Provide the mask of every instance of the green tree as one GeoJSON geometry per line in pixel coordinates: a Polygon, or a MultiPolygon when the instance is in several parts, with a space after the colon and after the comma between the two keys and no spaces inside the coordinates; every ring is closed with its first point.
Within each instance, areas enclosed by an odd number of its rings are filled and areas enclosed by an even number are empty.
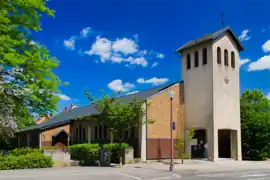
{"type": "MultiPolygon", "coordinates": [[[[185,142],[184,138],[176,138],[176,142],[175,143],[174,148],[179,151],[182,164],[184,164],[184,159],[188,158],[189,155],[185,153],[185,142]]],[[[193,138],[195,134],[195,130],[196,129],[193,128],[189,129],[189,133],[187,145],[189,145],[189,143],[193,138]]]]}
{"type": "Polygon", "coordinates": [[[32,32],[41,30],[41,25],[40,21],[43,15],[53,16],[54,12],[46,6],[47,1],[43,0],[1,0],[0,3],[0,109],[5,112],[0,114],[0,135],[11,135],[15,128],[14,122],[18,128],[23,128],[28,125],[34,123],[32,114],[39,115],[44,115],[56,110],[56,104],[59,99],[57,95],[58,91],[57,87],[61,84],[60,79],[54,74],[52,70],[58,67],[59,63],[55,57],[52,57],[46,47],[34,41],[32,36],[32,32]]]}
{"type": "Polygon", "coordinates": [[[269,138],[270,140],[270,100],[266,97],[265,97],[263,92],[255,89],[254,91],[247,90],[242,94],[241,99],[241,115],[242,141],[243,157],[247,157],[254,160],[264,160],[268,155],[268,151],[270,147],[269,138]]]}
{"type": "MultiPolygon", "coordinates": [[[[99,99],[94,98],[89,92],[85,92],[86,95],[90,101],[94,106],[100,113],[100,115],[96,116],[96,118],[100,124],[103,124],[107,126],[111,133],[112,133],[117,136],[120,145],[119,148],[120,152],[121,152],[124,139],[123,135],[124,131],[131,129],[133,127],[138,127],[143,123],[153,123],[153,121],[151,120],[147,120],[147,122],[142,122],[141,118],[145,113],[144,107],[144,103],[145,102],[136,100],[135,98],[128,102],[123,102],[121,101],[117,98],[113,98],[108,96],[103,93],[102,97],[99,99]]],[[[120,166],[122,166],[122,153],[120,153],[120,166]]]]}

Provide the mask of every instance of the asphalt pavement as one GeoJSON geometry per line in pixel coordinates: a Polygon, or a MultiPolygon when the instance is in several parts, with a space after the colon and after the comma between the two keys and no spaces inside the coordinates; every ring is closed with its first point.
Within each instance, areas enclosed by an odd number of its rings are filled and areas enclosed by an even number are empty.
{"type": "Polygon", "coordinates": [[[68,167],[66,168],[37,169],[18,170],[0,171],[0,180],[180,180],[232,180],[270,180],[270,170],[243,171],[220,173],[203,173],[185,174],[173,173],[166,170],[160,170],[137,168],[123,168],[89,167],[68,167]]]}

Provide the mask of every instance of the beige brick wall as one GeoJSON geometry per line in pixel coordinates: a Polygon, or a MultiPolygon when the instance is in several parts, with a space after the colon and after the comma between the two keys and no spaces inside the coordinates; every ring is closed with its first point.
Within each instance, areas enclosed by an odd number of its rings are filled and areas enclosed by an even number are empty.
{"type": "Polygon", "coordinates": [[[176,125],[176,131],[174,131],[174,137],[183,137],[184,133],[184,107],[183,100],[181,94],[183,94],[183,83],[179,83],[151,97],[152,98],[147,101],[151,104],[149,105],[147,113],[148,119],[155,120],[154,124],[148,124],[148,138],[151,139],[157,139],[157,138],[161,139],[165,139],[170,138],[170,99],[168,95],[168,91],[173,90],[176,94],[175,98],[173,100],[173,121],[175,121],[176,125]]]}
{"type": "Polygon", "coordinates": [[[70,124],[65,125],[56,127],[55,127],[51,129],[47,130],[43,132],[42,133],[42,142],[43,146],[51,146],[52,138],[52,136],[63,129],[68,133],[70,133],[70,124]]]}

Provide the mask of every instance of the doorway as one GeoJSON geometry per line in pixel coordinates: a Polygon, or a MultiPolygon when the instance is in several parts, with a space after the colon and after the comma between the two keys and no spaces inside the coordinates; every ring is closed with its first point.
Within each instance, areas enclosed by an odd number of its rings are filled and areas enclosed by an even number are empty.
{"type": "Polygon", "coordinates": [[[229,130],[218,130],[218,152],[219,158],[231,158],[231,131],[229,130]]]}
{"type": "Polygon", "coordinates": [[[56,146],[57,148],[64,149],[68,146],[68,134],[63,130],[62,130],[56,134],[52,137],[52,146],[56,146]]]}
{"type": "Polygon", "coordinates": [[[199,159],[201,158],[205,158],[204,155],[204,145],[206,142],[206,130],[204,129],[197,129],[199,130],[195,130],[194,134],[193,139],[196,139],[197,140],[197,144],[196,145],[192,145],[191,148],[191,158],[195,158],[199,159]]]}

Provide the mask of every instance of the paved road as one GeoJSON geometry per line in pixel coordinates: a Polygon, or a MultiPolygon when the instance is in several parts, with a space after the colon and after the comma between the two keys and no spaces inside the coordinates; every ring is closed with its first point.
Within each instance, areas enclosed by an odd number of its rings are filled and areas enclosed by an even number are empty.
{"type": "Polygon", "coordinates": [[[248,171],[243,172],[213,173],[203,174],[183,175],[162,170],[155,170],[139,168],[109,168],[87,167],[71,167],[69,168],[63,168],[41,169],[22,170],[4,171],[0,171],[0,180],[180,180],[231,180],[270,180],[270,170],[248,171]]]}
{"type": "Polygon", "coordinates": [[[68,168],[63,168],[41,169],[34,169],[20,170],[0,171],[0,180],[157,180],[164,179],[171,180],[180,179],[181,177],[174,173],[171,173],[167,171],[157,170],[144,169],[132,168],[109,168],[101,167],[103,168],[95,167],[72,167],[68,168]]]}
{"type": "Polygon", "coordinates": [[[217,173],[200,174],[194,175],[184,175],[182,176],[182,180],[270,180],[270,169],[268,170],[263,170],[249,171],[235,172],[217,173]]]}

